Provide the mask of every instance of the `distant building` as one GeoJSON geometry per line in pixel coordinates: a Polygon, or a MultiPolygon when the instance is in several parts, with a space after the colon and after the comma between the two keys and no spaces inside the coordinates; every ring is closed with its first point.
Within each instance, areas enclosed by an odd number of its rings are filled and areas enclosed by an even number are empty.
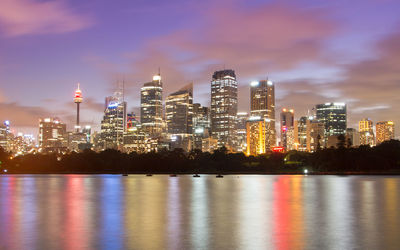
{"type": "Polygon", "coordinates": [[[377,145],[385,141],[391,140],[394,139],[395,132],[394,127],[394,122],[392,121],[382,121],[376,123],[376,143],[377,145]]]}
{"type": "Polygon", "coordinates": [[[303,115],[295,124],[296,126],[295,136],[297,140],[296,146],[298,146],[295,148],[299,151],[307,151],[307,131],[308,117],[304,117],[303,115]]]}
{"type": "Polygon", "coordinates": [[[127,114],[126,130],[128,131],[132,131],[137,130],[139,126],[139,122],[136,116],[133,112],[127,114]]]}
{"type": "Polygon", "coordinates": [[[195,149],[202,150],[203,144],[203,139],[210,137],[210,108],[201,106],[199,103],[195,103],[194,105],[193,103],[193,130],[192,128],[193,134],[193,144],[192,148],[195,149]]]}
{"type": "Polygon", "coordinates": [[[312,120],[308,119],[306,128],[307,134],[307,139],[306,137],[307,145],[307,151],[310,152],[314,152],[324,147],[324,135],[325,129],[324,124],[315,120],[312,120]]]}
{"type": "Polygon", "coordinates": [[[68,136],[66,130],[66,124],[62,123],[59,119],[55,118],[47,118],[39,120],[39,148],[40,152],[49,153],[56,153],[65,152],[67,149],[68,140],[68,136]]]}
{"type": "Polygon", "coordinates": [[[362,145],[368,145],[373,146],[375,145],[374,140],[373,122],[367,118],[365,118],[360,121],[359,122],[360,143],[362,145]]]}
{"type": "Polygon", "coordinates": [[[276,145],[275,115],[275,98],[274,83],[269,80],[262,80],[260,81],[255,81],[251,82],[250,87],[250,98],[251,116],[256,117],[258,116],[262,119],[266,119],[266,137],[265,141],[266,145],[266,150],[269,151],[272,147],[276,145]]]}
{"type": "Polygon", "coordinates": [[[296,125],[297,127],[297,123],[295,120],[294,124],[295,124],[294,126],[287,129],[286,134],[286,151],[295,150],[297,150],[298,143],[297,142],[297,130],[296,125]]]}
{"type": "Polygon", "coordinates": [[[9,121],[6,121],[2,124],[0,124],[0,147],[1,147],[6,151],[8,150],[8,146],[9,130],[9,121]]]}
{"type": "Polygon", "coordinates": [[[207,137],[202,140],[202,151],[205,152],[209,152],[211,153],[218,149],[218,140],[212,137],[207,137]]]}
{"type": "Polygon", "coordinates": [[[140,153],[157,152],[158,150],[159,139],[146,136],[144,133],[126,133],[128,134],[124,134],[123,141],[123,151],[127,153],[135,152],[140,153]]]}
{"type": "Polygon", "coordinates": [[[287,136],[288,131],[289,129],[294,127],[294,110],[292,109],[283,108],[281,114],[281,119],[280,124],[281,132],[280,130],[281,136],[281,141],[282,147],[286,148],[284,149],[286,150],[288,149],[287,136]]]}
{"type": "Polygon", "coordinates": [[[358,147],[360,144],[360,137],[359,133],[356,129],[352,128],[347,128],[346,131],[346,142],[347,144],[351,143],[348,146],[358,147]]]}
{"type": "Polygon", "coordinates": [[[140,116],[141,120],[141,124],[144,130],[151,136],[160,136],[163,131],[164,126],[163,115],[163,111],[162,94],[163,88],[161,78],[159,74],[153,77],[153,81],[144,84],[141,90],[141,112],[140,116]]]}
{"type": "Polygon", "coordinates": [[[218,146],[220,147],[224,146],[233,151],[236,143],[235,136],[236,121],[237,107],[237,84],[235,72],[232,70],[222,70],[214,72],[211,83],[211,128],[212,136],[218,140],[218,146]]]}
{"type": "Polygon", "coordinates": [[[169,134],[192,134],[193,122],[193,85],[194,84],[190,83],[178,91],[171,94],[167,97],[165,106],[167,130],[169,134]]]}
{"type": "Polygon", "coordinates": [[[330,135],[331,136],[345,135],[347,126],[347,111],[345,103],[326,103],[324,104],[320,104],[316,105],[316,119],[324,125],[325,131],[325,136],[326,140],[330,135]]]}

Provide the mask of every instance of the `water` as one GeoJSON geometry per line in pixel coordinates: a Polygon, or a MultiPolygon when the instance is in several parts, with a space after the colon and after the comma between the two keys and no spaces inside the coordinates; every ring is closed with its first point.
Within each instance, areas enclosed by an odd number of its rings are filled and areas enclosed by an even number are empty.
{"type": "Polygon", "coordinates": [[[133,176],[124,177],[117,175],[9,175],[0,177],[0,249],[188,249],[400,249],[400,178],[387,176],[226,176],[221,179],[203,175],[199,178],[184,176],[173,178],[166,176],[133,176]]]}

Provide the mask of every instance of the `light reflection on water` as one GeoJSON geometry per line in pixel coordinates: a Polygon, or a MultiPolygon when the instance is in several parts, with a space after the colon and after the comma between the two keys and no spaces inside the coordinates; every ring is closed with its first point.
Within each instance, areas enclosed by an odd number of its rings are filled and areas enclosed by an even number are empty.
{"type": "Polygon", "coordinates": [[[0,249],[186,249],[393,249],[400,249],[400,178],[387,176],[352,176],[348,177],[328,176],[226,176],[222,179],[204,175],[199,178],[184,176],[173,178],[166,176],[134,176],[124,177],[116,175],[93,176],[77,175],[0,175],[0,249]]]}

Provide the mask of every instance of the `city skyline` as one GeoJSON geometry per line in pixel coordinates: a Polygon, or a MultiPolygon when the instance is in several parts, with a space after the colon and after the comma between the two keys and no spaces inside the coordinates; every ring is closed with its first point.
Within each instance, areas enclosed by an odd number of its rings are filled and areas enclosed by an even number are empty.
{"type": "Polygon", "coordinates": [[[37,133],[38,119],[46,117],[60,117],[72,129],[76,118],[74,104],[70,99],[78,81],[86,100],[81,106],[81,124],[89,124],[98,131],[103,109],[103,97],[111,94],[116,87],[116,81],[126,81],[126,99],[129,112],[139,113],[141,85],[160,68],[164,83],[163,100],[186,82],[194,82],[194,102],[209,106],[209,77],[214,71],[229,68],[236,71],[238,84],[238,112],[249,111],[249,91],[248,84],[252,81],[269,77],[276,83],[276,110],[286,107],[294,107],[297,118],[305,115],[316,103],[335,102],[346,102],[348,107],[348,127],[357,127],[358,121],[366,116],[375,122],[392,120],[398,125],[400,121],[396,113],[400,104],[396,95],[399,91],[399,73],[398,64],[400,35],[398,29],[400,20],[395,10],[400,6],[394,1],[362,1],[363,9],[358,8],[361,1],[326,3],[319,1],[301,1],[295,4],[287,3],[248,1],[220,1],[214,4],[208,1],[177,1],[167,6],[159,1],[126,3],[119,6],[105,2],[98,4],[73,1],[43,3],[32,0],[17,0],[0,2],[0,100],[1,104],[0,113],[2,120],[10,120],[16,132],[37,133]],[[42,12],[49,11],[63,14],[37,19],[42,12]],[[144,26],[139,21],[150,14],[156,18],[144,26]],[[15,15],[21,12],[31,14],[19,19],[15,15]],[[115,11],[119,16],[107,15],[110,10],[115,11]]]}

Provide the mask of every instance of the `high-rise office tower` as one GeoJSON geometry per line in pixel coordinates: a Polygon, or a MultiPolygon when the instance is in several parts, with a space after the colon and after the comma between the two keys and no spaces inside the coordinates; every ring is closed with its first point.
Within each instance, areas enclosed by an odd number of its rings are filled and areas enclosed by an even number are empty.
{"type": "Polygon", "coordinates": [[[280,123],[281,131],[281,143],[283,147],[287,150],[287,133],[290,128],[293,128],[294,124],[294,110],[292,109],[283,108],[281,114],[281,119],[280,123]]]}
{"type": "Polygon", "coordinates": [[[160,136],[162,132],[164,122],[163,121],[163,113],[162,92],[163,88],[160,74],[156,74],[158,75],[153,76],[153,81],[144,84],[141,90],[141,112],[140,117],[143,130],[151,136],[160,136]]]}
{"type": "Polygon", "coordinates": [[[169,134],[192,134],[193,112],[193,85],[194,84],[190,83],[178,91],[171,94],[167,97],[165,106],[166,116],[167,130],[169,134]]]}
{"type": "Polygon", "coordinates": [[[79,119],[80,111],[80,102],[81,104],[83,100],[82,95],[82,93],[80,89],[80,85],[78,82],[78,87],[75,92],[74,99],[74,103],[78,104],[77,105],[77,113],[75,129],[77,133],[78,132],[80,131],[80,123],[79,119]]]}
{"type": "Polygon", "coordinates": [[[47,118],[39,120],[39,150],[42,152],[64,152],[67,148],[68,138],[67,140],[66,124],[60,122],[60,120],[56,118],[47,118]]]}
{"type": "Polygon", "coordinates": [[[236,125],[237,103],[237,84],[235,72],[232,70],[223,70],[214,72],[211,83],[211,126],[212,136],[218,140],[218,147],[225,146],[230,150],[234,150],[235,144],[235,129],[236,125]]]}
{"type": "Polygon", "coordinates": [[[365,118],[360,121],[359,122],[360,143],[362,145],[367,145],[374,146],[374,139],[373,122],[367,118],[365,118]]]}
{"type": "Polygon", "coordinates": [[[320,122],[324,124],[325,130],[325,141],[330,136],[346,135],[347,122],[346,103],[326,103],[324,104],[320,104],[316,105],[316,119],[320,122]]]}
{"type": "Polygon", "coordinates": [[[101,121],[101,125],[100,148],[105,149],[113,148],[116,149],[122,144],[123,140],[123,134],[125,130],[126,126],[126,108],[127,104],[123,99],[123,92],[117,90],[112,98],[108,97],[106,99],[106,103],[108,99],[108,105],[104,112],[103,120],[101,121]]]}
{"type": "Polygon", "coordinates": [[[394,139],[394,122],[392,121],[382,121],[376,123],[376,143],[377,145],[385,141],[387,141],[393,139],[394,139]]]}
{"type": "Polygon", "coordinates": [[[259,117],[262,119],[266,119],[266,137],[265,141],[266,145],[266,151],[270,150],[276,143],[275,118],[275,98],[274,83],[269,80],[263,80],[259,81],[255,81],[251,82],[250,97],[251,117],[259,117]]]}

